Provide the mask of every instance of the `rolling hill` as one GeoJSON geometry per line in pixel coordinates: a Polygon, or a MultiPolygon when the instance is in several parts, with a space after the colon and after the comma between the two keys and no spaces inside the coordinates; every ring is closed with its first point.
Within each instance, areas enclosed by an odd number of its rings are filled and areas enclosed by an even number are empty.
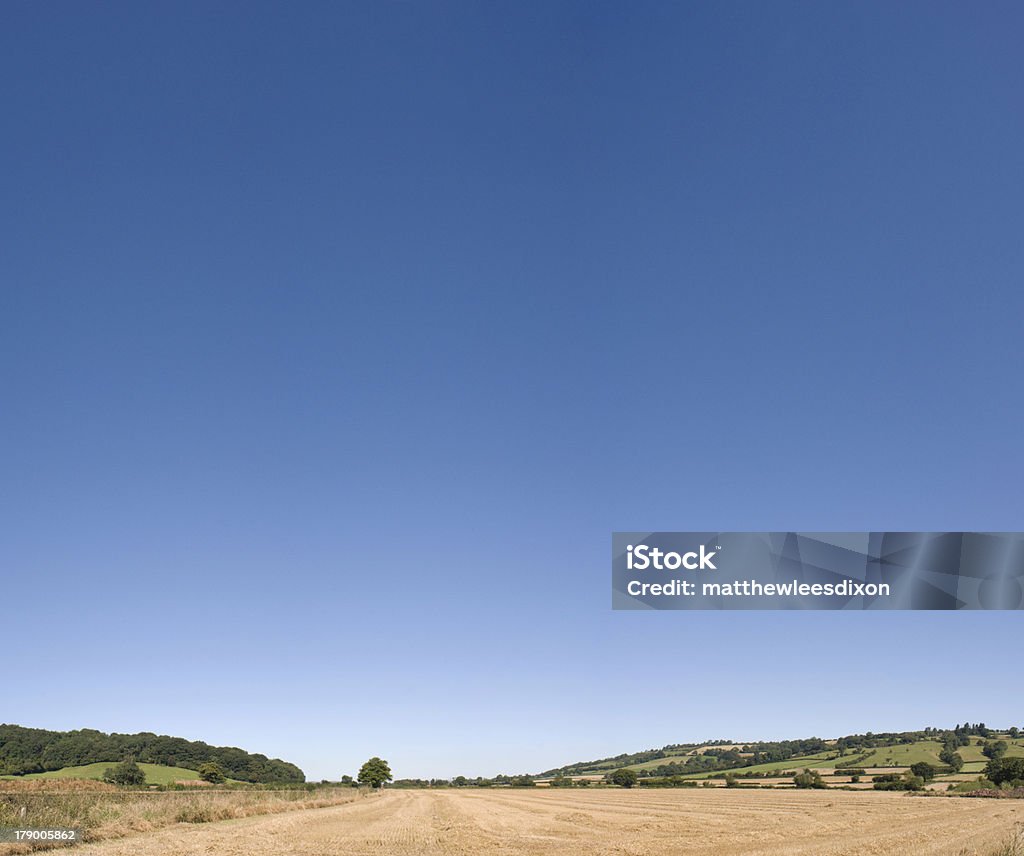
{"type": "MultiPolygon", "coordinates": [[[[98,762],[92,764],[69,767],[41,773],[28,774],[18,777],[8,776],[0,778],[38,779],[91,779],[100,780],[107,769],[115,765],[111,762],[98,762]]],[[[166,785],[181,781],[199,781],[199,775],[196,771],[183,768],[154,764],[143,763],[138,765],[145,772],[147,784],[166,785]]]]}
{"type": "Polygon", "coordinates": [[[245,751],[235,747],[215,747],[202,742],[144,732],[133,734],[108,734],[90,729],[62,732],[29,728],[8,724],[0,724],[0,775],[19,776],[60,772],[67,769],[101,764],[105,767],[130,757],[140,764],[196,771],[206,762],[216,762],[231,779],[255,783],[300,783],[305,781],[304,773],[294,764],[245,751]]]}
{"type": "Polygon", "coordinates": [[[578,762],[541,773],[540,777],[602,775],[619,768],[633,769],[640,777],[678,776],[687,780],[730,774],[745,775],[769,774],[808,768],[824,771],[854,768],[881,768],[904,769],[917,762],[926,762],[938,767],[945,767],[938,756],[947,740],[959,740],[957,750],[964,763],[961,773],[979,773],[989,760],[982,752],[988,740],[1002,740],[1007,743],[1006,756],[1024,756],[1024,735],[1020,729],[1004,730],[989,729],[983,724],[965,725],[952,729],[926,729],[922,731],[878,734],[869,733],[826,740],[815,738],[793,741],[738,743],[722,740],[699,744],[673,744],[660,750],[645,750],[592,761],[578,762]]]}

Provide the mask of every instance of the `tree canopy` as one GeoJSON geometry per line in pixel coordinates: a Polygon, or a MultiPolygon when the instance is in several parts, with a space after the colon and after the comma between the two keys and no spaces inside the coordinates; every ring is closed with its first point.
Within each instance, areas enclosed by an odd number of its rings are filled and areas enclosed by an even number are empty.
{"type": "Polygon", "coordinates": [[[215,747],[202,742],[150,733],[126,734],[108,734],[89,729],[61,732],[27,728],[15,725],[0,724],[0,775],[19,775],[57,770],[67,767],[104,762],[116,763],[130,756],[138,762],[180,767],[197,771],[205,763],[214,761],[229,778],[243,781],[265,783],[297,783],[306,781],[303,772],[295,765],[259,754],[252,754],[235,747],[215,747]]]}
{"type": "Polygon", "coordinates": [[[805,768],[803,772],[796,774],[793,778],[795,786],[802,789],[823,789],[827,787],[820,774],[817,770],[805,768]]]}
{"type": "Polygon", "coordinates": [[[626,788],[631,788],[637,784],[638,780],[638,775],[634,770],[626,768],[620,768],[612,773],[610,779],[613,784],[626,788]]]}
{"type": "Polygon", "coordinates": [[[999,757],[989,761],[985,769],[985,777],[997,785],[1019,781],[1024,782],[1024,757],[999,757]]]}
{"type": "Polygon", "coordinates": [[[198,771],[200,778],[204,781],[215,784],[223,783],[226,779],[223,769],[215,762],[210,761],[201,765],[198,771]]]}
{"type": "Polygon", "coordinates": [[[920,777],[923,781],[927,782],[933,780],[938,771],[937,768],[927,762],[922,761],[915,763],[910,766],[909,770],[912,775],[920,777]]]}
{"type": "Polygon", "coordinates": [[[114,766],[105,770],[102,777],[108,783],[119,785],[143,785],[146,781],[145,773],[133,759],[129,758],[114,766]]]}
{"type": "Polygon", "coordinates": [[[387,762],[378,757],[374,756],[362,765],[358,775],[358,782],[377,788],[382,787],[386,782],[391,781],[393,777],[389,766],[387,762]]]}

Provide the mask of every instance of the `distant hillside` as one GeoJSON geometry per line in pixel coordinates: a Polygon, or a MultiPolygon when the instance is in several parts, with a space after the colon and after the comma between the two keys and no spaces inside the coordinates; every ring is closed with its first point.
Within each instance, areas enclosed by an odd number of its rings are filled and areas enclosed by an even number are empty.
{"type": "Polygon", "coordinates": [[[215,747],[202,742],[150,733],[126,734],[107,734],[89,729],[65,732],[48,731],[0,723],[0,775],[21,775],[60,770],[67,767],[80,766],[103,762],[115,763],[132,756],[137,762],[196,770],[205,762],[212,761],[218,763],[229,778],[256,783],[299,783],[305,781],[304,773],[294,764],[230,747],[215,747]]]}
{"type": "MultiPolygon", "coordinates": [[[[138,765],[146,777],[146,784],[168,785],[177,782],[199,781],[199,772],[179,767],[172,767],[161,765],[142,763],[138,765]]],[[[105,771],[114,765],[110,762],[99,762],[93,764],[69,767],[42,773],[24,774],[23,779],[86,779],[101,780],[105,771]]]]}
{"type": "Polygon", "coordinates": [[[766,742],[756,741],[741,743],[728,740],[718,740],[697,744],[671,744],[659,749],[651,749],[588,761],[580,761],[538,774],[542,777],[606,774],[618,768],[632,768],[641,777],[687,776],[693,777],[722,772],[764,772],[798,765],[817,768],[834,768],[908,765],[920,760],[939,764],[938,755],[946,744],[955,744],[969,770],[983,765],[982,746],[988,739],[1008,737],[1007,755],[1024,754],[1024,730],[1016,728],[997,730],[986,727],[984,723],[965,723],[950,729],[927,728],[921,731],[877,734],[870,732],[825,740],[817,737],[798,740],[766,742]]]}

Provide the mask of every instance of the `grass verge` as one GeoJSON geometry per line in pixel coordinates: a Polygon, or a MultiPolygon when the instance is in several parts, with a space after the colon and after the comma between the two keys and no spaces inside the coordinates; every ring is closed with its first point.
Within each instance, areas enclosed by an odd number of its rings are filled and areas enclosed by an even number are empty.
{"type": "MultiPolygon", "coordinates": [[[[0,828],[76,828],[84,831],[84,841],[97,841],[150,831],[178,823],[201,823],[295,810],[339,805],[359,799],[366,792],[347,787],[315,786],[294,789],[249,787],[232,789],[147,791],[121,789],[101,782],[38,780],[32,782],[0,782],[0,828]]],[[[0,856],[23,853],[55,846],[51,844],[0,844],[0,856]]]]}

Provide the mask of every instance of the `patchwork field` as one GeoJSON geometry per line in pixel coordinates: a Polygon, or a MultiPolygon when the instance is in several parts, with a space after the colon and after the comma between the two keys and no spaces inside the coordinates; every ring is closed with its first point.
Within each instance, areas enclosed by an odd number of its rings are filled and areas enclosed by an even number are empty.
{"type": "MultiPolygon", "coordinates": [[[[117,762],[107,761],[87,765],[68,767],[49,772],[30,774],[19,777],[0,777],[0,779],[18,780],[49,779],[91,779],[100,780],[107,769],[116,766],[117,762]]],[[[170,784],[180,781],[199,781],[199,773],[189,769],[153,764],[141,763],[137,765],[143,770],[148,784],[170,784]]]]}
{"type": "Polygon", "coordinates": [[[397,790],[342,806],[196,826],[180,825],[157,832],[76,848],[80,856],[183,856],[199,853],[266,856],[400,856],[480,853],[531,856],[562,854],[643,854],[741,856],[904,856],[988,856],[1024,819],[1024,803],[1009,801],[907,797],[899,794],[806,791],[676,790],[654,792],[634,790],[459,790],[397,790]]]}
{"type": "MultiPolygon", "coordinates": [[[[834,751],[825,751],[778,761],[717,771],[686,774],[681,778],[699,780],[709,778],[720,778],[731,772],[743,776],[753,773],[767,774],[799,771],[805,768],[817,769],[830,785],[848,781],[848,777],[834,777],[834,768],[851,767],[864,769],[870,774],[901,772],[916,762],[925,762],[941,767],[943,763],[938,759],[943,744],[934,740],[922,740],[912,743],[881,747],[862,753],[855,752],[840,756],[834,751]]],[[[970,745],[957,748],[965,763],[961,772],[975,778],[983,769],[988,759],[981,753],[984,740],[972,737],[970,745]]],[[[637,772],[652,770],[671,761],[685,761],[686,755],[628,765],[637,772]]],[[[1024,757],[1024,738],[1011,739],[1000,735],[1008,743],[1006,757],[1024,757]]],[[[964,780],[955,775],[940,775],[938,781],[949,783],[964,780]]],[[[777,782],[781,785],[791,784],[791,780],[786,776],[777,782]]]]}

